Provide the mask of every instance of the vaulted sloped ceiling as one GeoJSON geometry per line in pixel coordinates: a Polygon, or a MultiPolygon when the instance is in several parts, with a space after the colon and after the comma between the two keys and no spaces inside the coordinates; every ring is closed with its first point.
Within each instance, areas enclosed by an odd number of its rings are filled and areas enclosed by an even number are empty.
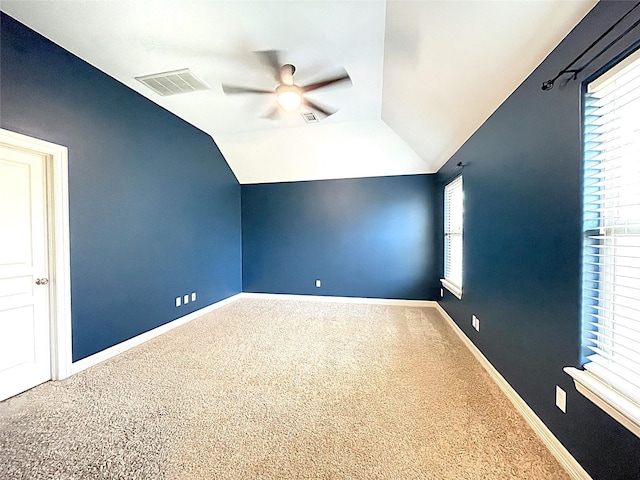
{"type": "Polygon", "coordinates": [[[240,183],[255,183],[425,173],[435,172],[497,108],[595,4],[596,0],[492,1],[342,1],[213,1],[173,0],[85,1],[62,0],[32,1],[2,0],[0,9],[106,73],[214,137],[240,183]],[[338,112],[318,123],[307,124],[299,113],[287,114],[277,121],[263,117],[275,105],[273,96],[242,95],[226,96],[221,89],[222,82],[270,89],[277,83],[252,51],[280,49],[282,61],[297,66],[296,83],[308,83],[343,66],[352,78],[353,86],[338,85],[308,94],[315,101],[339,108],[338,112]],[[204,91],[162,98],[134,79],[141,75],[188,68],[212,88],[204,91]]]}

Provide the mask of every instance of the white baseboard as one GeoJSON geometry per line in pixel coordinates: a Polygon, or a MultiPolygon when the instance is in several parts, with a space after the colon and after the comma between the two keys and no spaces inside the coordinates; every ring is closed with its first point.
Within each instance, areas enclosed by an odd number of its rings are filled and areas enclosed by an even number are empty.
{"type": "Polygon", "coordinates": [[[436,301],[414,300],[390,299],[355,297],[321,296],[313,295],[283,294],[256,293],[244,292],[238,295],[242,298],[269,299],[285,300],[308,301],[343,303],[366,304],[393,305],[415,307],[430,307],[434,308],[438,305],[436,301]]]}
{"type": "Polygon", "coordinates": [[[480,351],[446,312],[437,302],[433,302],[438,310],[474,356],[485,369],[503,392],[563,467],[574,480],[593,480],[590,476],[543,422],[480,351]]]}
{"type": "Polygon", "coordinates": [[[238,300],[242,294],[237,294],[232,296],[167,323],[122,342],[83,359],[72,363],[71,368],[71,373],[75,374],[79,372],[104,361],[132,348],[189,322],[219,308],[238,300]]]}

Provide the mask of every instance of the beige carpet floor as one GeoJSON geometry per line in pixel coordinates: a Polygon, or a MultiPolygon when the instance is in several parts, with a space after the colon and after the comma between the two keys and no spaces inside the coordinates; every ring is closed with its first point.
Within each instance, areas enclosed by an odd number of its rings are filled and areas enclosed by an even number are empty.
{"type": "Polygon", "coordinates": [[[435,309],[280,300],[242,299],[66,380],[46,383],[0,404],[0,478],[5,479],[299,479],[567,479],[567,475],[435,309]]]}

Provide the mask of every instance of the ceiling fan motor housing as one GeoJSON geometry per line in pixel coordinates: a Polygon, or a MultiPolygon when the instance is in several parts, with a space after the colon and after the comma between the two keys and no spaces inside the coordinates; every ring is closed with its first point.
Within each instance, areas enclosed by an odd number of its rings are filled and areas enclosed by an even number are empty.
{"type": "Polygon", "coordinates": [[[290,64],[283,64],[280,71],[281,80],[282,84],[287,85],[293,85],[293,76],[296,69],[294,65],[290,64]]]}

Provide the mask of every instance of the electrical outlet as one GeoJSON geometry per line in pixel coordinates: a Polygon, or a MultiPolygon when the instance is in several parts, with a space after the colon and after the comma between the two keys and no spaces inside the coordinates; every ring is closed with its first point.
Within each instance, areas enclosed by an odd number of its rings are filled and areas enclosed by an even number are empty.
{"type": "Polygon", "coordinates": [[[183,302],[185,305],[189,303],[189,295],[184,295],[183,300],[183,302]]]}
{"type": "Polygon", "coordinates": [[[480,329],[480,323],[478,318],[474,315],[472,315],[472,325],[479,333],[480,329]]]}
{"type": "Polygon", "coordinates": [[[181,305],[181,297],[176,297],[175,300],[175,305],[176,307],[180,307],[181,305]]]}
{"type": "Polygon", "coordinates": [[[564,413],[566,413],[566,392],[561,388],[562,387],[556,386],[556,406],[564,413]]]}
{"type": "Polygon", "coordinates": [[[196,301],[196,293],[194,292],[192,292],[191,297],[191,301],[193,301],[191,302],[196,301]]]}
{"type": "Polygon", "coordinates": [[[444,297],[444,289],[441,288],[440,291],[440,296],[441,298],[444,297]]]}
{"type": "Polygon", "coordinates": [[[316,289],[317,288],[321,288],[321,280],[317,279],[315,282],[316,289]]]}

